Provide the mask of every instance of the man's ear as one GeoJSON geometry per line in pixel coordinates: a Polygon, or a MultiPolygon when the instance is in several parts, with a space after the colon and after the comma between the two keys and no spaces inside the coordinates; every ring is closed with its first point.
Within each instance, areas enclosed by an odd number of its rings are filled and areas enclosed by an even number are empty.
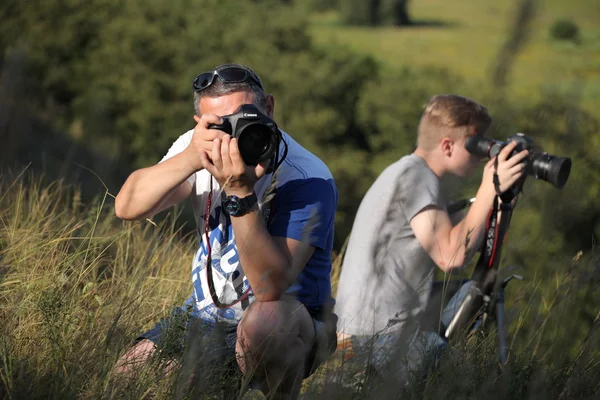
{"type": "Polygon", "coordinates": [[[270,94],[269,93],[266,97],[265,102],[265,113],[269,118],[273,119],[274,113],[275,102],[274,97],[270,94]]]}
{"type": "Polygon", "coordinates": [[[440,143],[440,147],[442,151],[443,154],[448,157],[451,157],[452,153],[454,149],[454,142],[451,138],[447,137],[445,137],[441,139],[440,143]]]}

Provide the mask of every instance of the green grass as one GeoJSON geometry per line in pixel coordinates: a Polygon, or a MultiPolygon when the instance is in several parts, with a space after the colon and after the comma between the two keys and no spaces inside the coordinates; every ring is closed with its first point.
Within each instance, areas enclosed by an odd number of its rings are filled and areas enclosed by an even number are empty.
{"type": "MultiPolygon", "coordinates": [[[[483,0],[479,1],[463,0],[448,1],[440,0],[416,0],[410,2],[410,12],[416,22],[436,21],[447,26],[418,26],[406,28],[382,27],[376,28],[342,26],[336,12],[330,12],[314,15],[311,20],[310,32],[316,43],[322,46],[340,43],[364,54],[374,55],[386,68],[394,68],[405,65],[419,67],[430,65],[446,67],[470,81],[476,86],[490,82],[492,69],[496,64],[497,54],[507,39],[512,27],[517,2],[510,0],[483,0]]],[[[547,89],[569,90],[575,84],[579,82],[583,106],[595,113],[600,104],[600,3],[594,0],[542,0],[537,2],[537,9],[529,38],[516,59],[509,77],[510,95],[529,98],[541,98],[547,89]],[[551,40],[549,36],[549,26],[558,18],[570,18],[579,26],[582,40],[579,45],[551,40]]]]}

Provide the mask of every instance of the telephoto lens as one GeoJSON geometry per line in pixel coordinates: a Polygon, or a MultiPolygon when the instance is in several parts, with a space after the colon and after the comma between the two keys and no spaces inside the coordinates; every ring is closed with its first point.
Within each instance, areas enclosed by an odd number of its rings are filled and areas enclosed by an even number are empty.
{"type": "Polygon", "coordinates": [[[466,141],[465,148],[472,154],[482,157],[493,158],[507,145],[512,141],[516,141],[518,145],[510,154],[509,158],[525,149],[529,150],[530,154],[526,161],[527,163],[527,174],[537,179],[545,181],[549,183],[558,189],[563,188],[569,177],[572,163],[571,158],[552,155],[542,151],[538,147],[532,139],[522,133],[518,133],[510,137],[505,141],[499,141],[479,135],[473,136],[466,141]]]}

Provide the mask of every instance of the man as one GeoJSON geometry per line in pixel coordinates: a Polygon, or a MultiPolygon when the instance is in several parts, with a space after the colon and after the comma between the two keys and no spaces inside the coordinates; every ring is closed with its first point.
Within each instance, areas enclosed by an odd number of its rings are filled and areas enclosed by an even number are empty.
{"type": "MultiPolygon", "coordinates": [[[[235,113],[244,104],[253,104],[266,116],[274,118],[274,96],[266,94],[261,80],[254,71],[240,64],[226,64],[199,75],[194,82],[195,128],[181,135],[158,164],[135,171],[125,182],[116,199],[116,215],[125,220],[139,220],[155,214],[191,197],[201,238],[192,266],[193,293],[184,306],[175,310],[173,318],[160,322],[152,329],[141,335],[137,342],[121,359],[116,370],[126,374],[136,362],[147,360],[158,349],[165,348],[164,340],[171,325],[178,321],[187,329],[187,349],[191,348],[195,339],[219,329],[223,340],[205,351],[222,350],[235,357],[239,371],[269,398],[297,398],[303,378],[309,376],[322,361],[335,350],[336,338],[330,280],[333,225],[338,196],[333,178],[325,164],[281,130],[281,145],[272,158],[253,166],[244,164],[238,140],[221,130],[208,128],[212,124],[224,124],[221,117],[235,113]],[[201,327],[191,333],[191,326],[201,327]]],[[[228,384],[237,390],[235,381],[228,384]]]]}
{"type": "MultiPolygon", "coordinates": [[[[431,98],[420,118],[416,150],[386,168],[367,192],[359,207],[343,261],[336,299],[335,311],[339,318],[339,340],[350,341],[354,352],[369,352],[370,361],[369,368],[382,373],[388,362],[402,360],[409,369],[417,368],[423,357],[419,339],[430,323],[426,314],[436,266],[445,272],[464,266],[473,255],[476,244],[480,239],[495,197],[494,172],[498,175],[500,191],[504,191],[516,182],[523,173],[526,150],[506,159],[516,144],[508,144],[497,156],[497,168],[491,159],[484,168],[483,177],[474,202],[462,220],[454,225],[446,210],[446,194],[442,190],[450,182],[470,176],[482,160],[466,151],[465,142],[471,136],[484,134],[492,121],[485,107],[470,99],[456,95],[438,95],[431,98]]],[[[398,380],[405,371],[402,365],[396,364],[391,374],[398,380]]]]}

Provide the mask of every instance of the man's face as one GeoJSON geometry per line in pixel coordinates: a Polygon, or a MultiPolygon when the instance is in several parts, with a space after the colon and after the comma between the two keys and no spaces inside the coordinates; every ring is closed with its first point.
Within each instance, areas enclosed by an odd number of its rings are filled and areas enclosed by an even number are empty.
{"type": "Polygon", "coordinates": [[[481,157],[472,154],[465,148],[466,141],[472,136],[476,134],[473,129],[467,135],[460,138],[455,141],[452,157],[454,160],[454,167],[453,169],[455,174],[461,177],[469,177],[476,171],[482,160],[481,157]]]}
{"type": "Polygon", "coordinates": [[[204,97],[199,100],[199,112],[202,114],[214,114],[220,116],[232,114],[243,104],[252,104],[254,100],[254,94],[250,91],[238,91],[222,96],[213,98],[211,97],[204,97]]]}

